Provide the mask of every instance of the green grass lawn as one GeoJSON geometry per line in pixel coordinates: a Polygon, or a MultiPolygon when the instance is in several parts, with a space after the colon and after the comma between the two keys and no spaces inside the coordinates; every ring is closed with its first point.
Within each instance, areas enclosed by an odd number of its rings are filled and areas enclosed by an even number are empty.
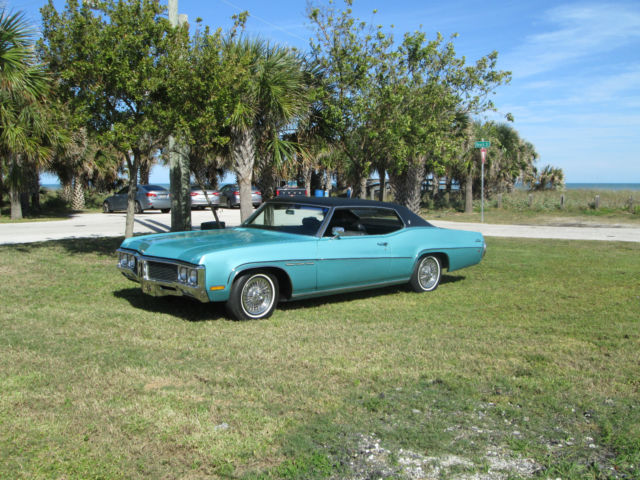
{"type": "Polygon", "coordinates": [[[143,478],[353,478],[358,470],[376,478],[417,478],[406,465],[409,460],[434,478],[468,478],[473,473],[494,475],[486,478],[640,478],[640,244],[622,243],[489,239],[487,256],[480,265],[446,275],[437,291],[422,295],[396,288],[282,305],[268,321],[229,322],[221,305],[203,305],[180,298],[149,298],[115,270],[117,239],[91,239],[0,247],[0,478],[120,479],[143,478]]]}

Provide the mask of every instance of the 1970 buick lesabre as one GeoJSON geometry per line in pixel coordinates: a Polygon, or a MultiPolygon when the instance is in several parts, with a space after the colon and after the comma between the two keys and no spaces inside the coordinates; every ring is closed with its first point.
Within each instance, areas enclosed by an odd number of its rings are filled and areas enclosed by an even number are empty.
{"type": "Polygon", "coordinates": [[[155,296],[175,295],[191,297],[202,302],[226,302],[227,311],[234,319],[259,319],[269,317],[279,302],[407,283],[416,293],[436,290],[443,270],[453,271],[479,263],[487,248],[481,233],[437,228],[406,208],[395,204],[354,199],[293,197],[273,199],[262,205],[240,226],[235,228],[156,234],[126,239],[118,250],[118,268],[127,278],[140,283],[144,293],[155,296]]]}

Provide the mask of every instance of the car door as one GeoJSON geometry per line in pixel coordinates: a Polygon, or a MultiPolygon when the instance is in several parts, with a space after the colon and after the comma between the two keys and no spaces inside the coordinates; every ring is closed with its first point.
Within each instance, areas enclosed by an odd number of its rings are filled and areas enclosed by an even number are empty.
{"type": "Polygon", "coordinates": [[[389,243],[385,235],[369,234],[357,220],[357,216],[353,213],[352,209],[335,209],[324,236],[318,240],[318,253],[317,286],[318,290],[344,289],[361,286],[383,283],[387,280],[389,265],[389,243]],[[332,235],[333,226],[345,230],[339,235],[332,235]]]}

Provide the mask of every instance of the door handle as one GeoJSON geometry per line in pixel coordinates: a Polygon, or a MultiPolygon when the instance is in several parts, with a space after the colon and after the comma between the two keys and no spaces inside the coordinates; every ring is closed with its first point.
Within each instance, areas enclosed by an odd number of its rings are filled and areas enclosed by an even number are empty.
{"type": "Polygon", "coordinates": [[[377,245],[386,247],[387,245],[388,247],[388,243],[386,242],[378,242],[377,245]]]}

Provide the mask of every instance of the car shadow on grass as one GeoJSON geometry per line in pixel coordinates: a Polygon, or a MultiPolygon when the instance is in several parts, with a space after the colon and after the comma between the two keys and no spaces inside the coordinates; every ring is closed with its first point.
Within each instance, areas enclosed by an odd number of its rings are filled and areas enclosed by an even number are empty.
{"type": "Polygon", "coordinates": [[[186,297],[167,296],[165,297],[153,297],[145,294],[138,288],[127,288],[113,292],[116,298],[123,299],[129,302],[133,308],[153,313],[165,314],[173,316],[189,322],[196,322],[220,320],[226,320],[224,304],[220,303],[202,303],[186,297]]]}
{"type": "MultiPolygon", "coordinates": [[[[118,290],[114,292],[114,296],[128,301],[133,308],[155,313],[171,315],[189,322],[198,322],[220,320],[231,320],[225,310],[224,303],[218,302],[202,303],[186,297],[169,296],[163,297],[155,297],[144,294],[140,289],[135,287],[118,290]]],[[[403,292],[411,292],[407,284],[387,287],[301,300],[290,302],[282,302],[278,304],[277,309],[287,311],[317,307],[328,304],[340,303],[387,295],[392,295],[403,292]]],[[[465,280],[465,276],[458,276],[442,275],[440,286],[465,280]]]]}
{"type": "MultiPolygon", "coordinates": [[[[346,302],[401,293],[413,293],[420,295],[419,293],[412,292],[408,284],[403,284],[373,289],[363,290],[314,298],[297,300],[289,302],[281,302],[277,308],[283,310],[296,310],[301,308],[318,307],[323,305],[346,302]]],[[[439,288],[444,285],[458,282],[464,280],[466,276],[460,276],[442,275],[439,288]]]]}

